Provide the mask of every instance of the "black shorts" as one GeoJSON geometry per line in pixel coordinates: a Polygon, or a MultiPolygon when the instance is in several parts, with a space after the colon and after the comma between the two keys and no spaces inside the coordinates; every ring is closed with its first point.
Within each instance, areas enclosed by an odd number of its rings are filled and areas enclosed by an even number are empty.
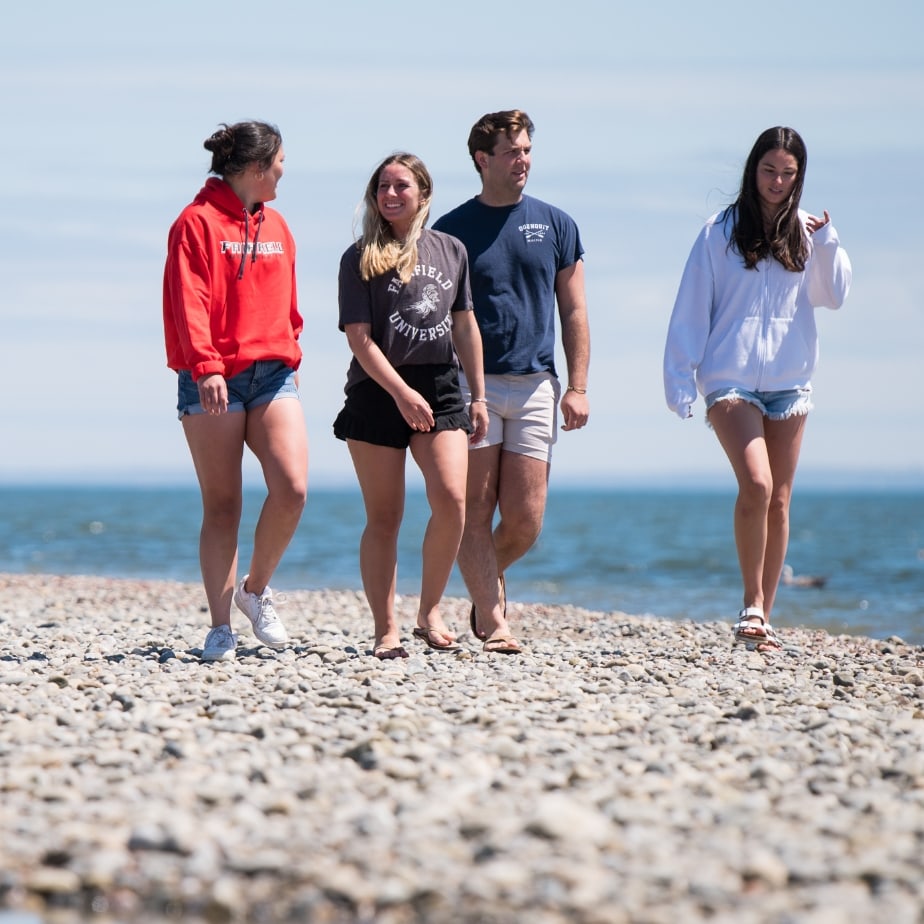
{"type": "MultiPolygon", "coordinates": [[[[393,398],[373,379],[365,379],[348,389],[344,406],[333,424],[334,435],[341,440],[351,439],[401,449],[408,448],[411,437],[417,433],[404,420],[393,398]]],[[[395,369],[402,379],[425,398],[431,407],[435,422],[434,429],[428,432],[460,429],[472,434],[473,428],[461,392],[457,368],[454,364],[403,365],[395,369]]]]}

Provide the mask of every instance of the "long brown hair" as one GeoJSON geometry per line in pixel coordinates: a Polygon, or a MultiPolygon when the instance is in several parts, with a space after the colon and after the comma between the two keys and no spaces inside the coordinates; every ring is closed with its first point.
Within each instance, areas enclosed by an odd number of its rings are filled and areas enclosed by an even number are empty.
{"type": "Polygon", "coordinates": [[[729,243],[742,257],[747,268],[754,269],[761,260],[771,257],[779,262],[789,271],[803,272],[808,254],[808,246],[804,229],[798,215],[799,206],[803,189],[807,156],[805,143],[793,128],[778,126],[766,130],[758,137],[747,158],[737,199],[726,215],[726,220],[732,216],[733,226],[729,243]],[[789,197],[777,213],[772,228],[765,230],[757,184],[757,167],[764,155],[773,150],[784,150],[796,159],[798,172],[789,197]]]}

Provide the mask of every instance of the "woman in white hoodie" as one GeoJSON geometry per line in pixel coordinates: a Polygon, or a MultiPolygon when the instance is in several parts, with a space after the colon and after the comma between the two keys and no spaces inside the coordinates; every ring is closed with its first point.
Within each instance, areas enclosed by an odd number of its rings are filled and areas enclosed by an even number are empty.
{"type": "Polygon", "coordinates": [[[704,395],[708,419],[731,463],[739,486],[734,517],[735,538],[744,588],[743,607],[734,626],[734,640],[763,652],[782,648],[769,623],[788,545],[790,498],[807,415],[811,408],[811,379],[818,357],[815,307],[840,308],[848,292],[852,270],[826,210],[820,218],[799,209],[806,167],[806,147],[792,128],[774,127],[761,133],[748,156],[737,201],[708,220],[688,257],[670,321],[664,358],[664,380],[667,405],[682,418],[690,417],[698,393],[704,395]]]}

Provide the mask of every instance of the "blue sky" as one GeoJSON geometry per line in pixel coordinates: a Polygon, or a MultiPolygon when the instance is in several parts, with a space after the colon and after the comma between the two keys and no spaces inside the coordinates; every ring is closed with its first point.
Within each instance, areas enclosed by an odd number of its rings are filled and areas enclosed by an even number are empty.
{"type": "Polygon", "coordinates": [[[394,149],[408,149],[424,158],[435,178],[434,218],[479,190],[464,143],[470,126],[484,111],[521,106],[537,124],[529,192],[563,207],[577,219],[583,236],[592,331],[591,422],[584,432],[561,435],[552,466],[555,481],[621,483],[644,480],[667,486],[729,476],[725,458],[701,420],[680,422],[664,407],[660,369],[664,332],[683,264],[702,221],[734,196],[745,156],[758,133],[769,125],[788,124],[802,132],[810,153],[803,207],[829,211],[854,265],[854,288],[843,311],[819,314],[822,357],[800,471],[808,478],[912,478],[924,484],[924,413],[919,395],[924,339],[924,288],[919,271],[924,242],[919,216],[924,199],[924,5],[908,2],[651,3],[588,2],[572,8],[553,2],[397,5],[350,2],[322,6],[291,0],[268,3],[61,4],[38,1],[8,9],[0,41],[7,200],[0,245],[4,290],[0,306],[8,399],[4,404],[0,481],[193,481],[192,469],[175,412],[175,376],[164,367],[160,290],[167,228],[205,179],[209,159],[201,144],[220,122],[261,117],[281,126],[288,165],[276,202],[297,236],[300,303],[306,322],[302,386],[314,484],[353,481],[346,449],[330,435],[350,357],[335,320],[338,257],[352,238],[356,205],[373,166],[394,149]]]}

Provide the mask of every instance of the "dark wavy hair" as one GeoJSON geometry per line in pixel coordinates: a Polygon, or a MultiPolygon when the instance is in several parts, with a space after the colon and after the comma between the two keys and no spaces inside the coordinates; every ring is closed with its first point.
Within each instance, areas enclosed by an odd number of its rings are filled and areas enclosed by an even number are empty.
{"type": "Polygon", "coordinates": [[[257,163],[261,169],[268,169],[272,164],[282,144],[282,138],[278,128],[270,123],[258,121],[244,121],[229,125],[225,123],[203,143],[204,148],[213,154],[209,172],[224,178],[241,174],[250,164],[257,163]]]}
{"type": "Polygon", "coordinates": [[[534,130],[534,123],[525,112],[516,109],[484,114],[472,128],[468,140],[468,148],[477,172],[482,173],[475,156],[480,150],[491,155],[503,134],[509,138],[525,130],[531,140],[534,130]]]}
{"type": "Polygon", "coordinates": [[[745,165],[738,197],[726,215],[726,221],[731,215],[733,223],[729,243],[742,257],[747,268],[754,269],[761,260],[771,257],[777,260],[789,271],[800,272],[804,270],[808,252],[806,234],[798,215],[798,211],[804,184],[807,155],[805,144],[799,134],[792,128],[777,126],[763,131],[753,145],[745,165]],[[757,185],[757,167],[764,155],[773,150],[784,150],[796,159],[798,171],[790,196],[778,212],[770,229],[765,229],[757,185]]]}

